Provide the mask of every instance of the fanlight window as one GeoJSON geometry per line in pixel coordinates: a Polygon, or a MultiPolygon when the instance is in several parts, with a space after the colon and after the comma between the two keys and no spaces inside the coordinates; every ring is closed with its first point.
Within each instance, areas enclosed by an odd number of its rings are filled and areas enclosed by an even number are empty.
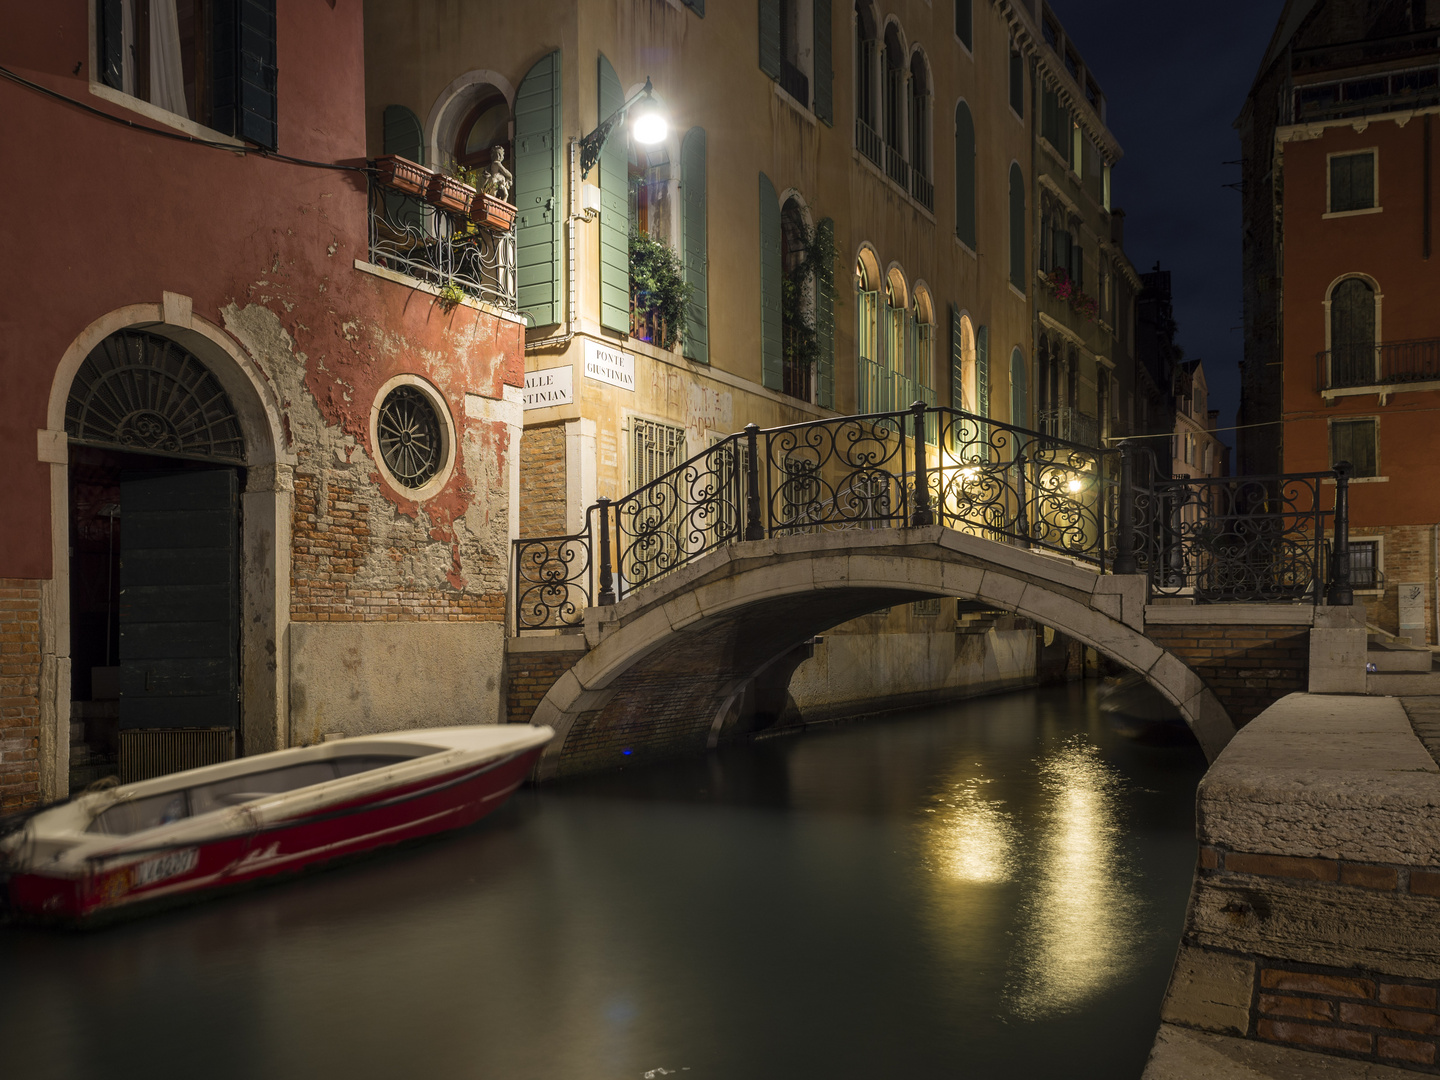
{"type": "Polygon", "coordinates": [[[245,459],[244,440],[234,407],[214,374],[198,359],[174,341],[145,331],[125,330],[107,337],[87,357],[76,374],[66,406],[66,431],[71,441],[97,447],[242,464],[245,459]]]}
{"type": "Polygon", "coordinates": [[[444,448],[442,423],[433,405],[423,392],[413,386],[402,385],[389,392],[380,408],[377,425],[378,440],[385,465],[403,486],[413,489],[421,488],[436,475],[444,464],[444,448]]]}

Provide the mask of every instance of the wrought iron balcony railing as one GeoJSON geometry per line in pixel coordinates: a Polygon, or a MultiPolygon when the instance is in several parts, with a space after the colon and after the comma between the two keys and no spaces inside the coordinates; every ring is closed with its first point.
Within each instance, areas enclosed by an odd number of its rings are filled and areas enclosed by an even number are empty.
{"type": "Polygon", "coordinates": [[[1037,417],[1041,431],[1053,436],[1089,445],[1098,445],[1100,441],[1100,423],[1098,418],[1085,415],[1076,409],[1065,407],[1040,411],[1037,417]]]}
{"type": "Polygon", "coordinates": [[[911,195],[928,210],[933,212],[934,202],[934,184],[916,169],[911,173],[911,195]]]}
{"type": "MultiPolygon", "coordinates": [[[[1290,88],[1292,123],[1299,123],[1371,115],[1378,113],[1440,105],[1440,65],[1432,63],[1400,70],[1373,72],[1322,82],[1302,84],[1290,88]]],[[[1433,47],[1436,36],[1433,30],[1428,32],[1429,44],[1433,47]]]]}
{"type": "Polygon", "coordinates": [[[1440,339],[1423,339],[1371,345],[1341,346],[1317,353],[1317,386],[1320,391],[1390,385],[1440,380],[1440,339]]]}
{"type": "Polygon", "coordinates": [[[857,118],[856,125],[856,138],[857,146],[861,152],[878,167],[883,167],[883,142],[878,132],[863,120],[857,118]]]}
{"type": "Polygon", "coordinates": [[[891,146],[885,145],[885,170],[888,176],[903,189],[909,190],[910,166],[900,151],[891,146]]]}
{"type": "Polygon", "coordinates": [[[465,295],[511,312],[517,309],[516,241],[514,227],[502,232],[428,204],[424,199],[384,186],[372,179],[369,195],[369,243],[371,263],[443,289],[457,288],[465,295]]]}

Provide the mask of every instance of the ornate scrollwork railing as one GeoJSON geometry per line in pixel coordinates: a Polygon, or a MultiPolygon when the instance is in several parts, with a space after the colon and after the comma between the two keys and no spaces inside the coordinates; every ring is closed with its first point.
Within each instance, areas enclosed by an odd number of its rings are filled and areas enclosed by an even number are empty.
{"type": "Polygon", "coordinates": [[[615,502],[602,498],[587,510],[584,529],[576,535],[518,540],[515,545],[515,631],[550,630],[580,626],[585,607],[608,604],[726,544],[818,531],[917,527],[937,524],[1013,545],[1055,552],[1120,574],[1146,574],[1151,594],[1187,595],[1198,601],[1297,601],[1351,604],[1348,539],[1348,465],[1323,473],[1251,478],[1166,479],[1155,476],[1153,453],[1133,443],[1106,449],[1084,445],[953,409],[915,404],[908,410],[827,419],[763,430],[752,423],[615,502]],[[1333,482],[1334,507],[1323,505],[1333,482]]]}
{"type": "Polygon", "coordinates": [[[511,312],[517,309],[516,240],[514,228],[502,232],[434,207],[418,197],[371,182],[369,198],[369,242],[371,263],[444,289],[452,287],[473,298],[511,312]]]}

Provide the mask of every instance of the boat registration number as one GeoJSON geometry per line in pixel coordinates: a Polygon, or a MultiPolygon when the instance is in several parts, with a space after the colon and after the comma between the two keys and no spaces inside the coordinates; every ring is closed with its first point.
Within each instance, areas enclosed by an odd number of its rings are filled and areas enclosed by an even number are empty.
{"type": "Polygon", "coordinates": [[[181,875],[194,869],[198,861],[198,849],[192,848],[167,853],[141,862],[134,866],[132,872],[132,888],[139,888],[181,875]]]}

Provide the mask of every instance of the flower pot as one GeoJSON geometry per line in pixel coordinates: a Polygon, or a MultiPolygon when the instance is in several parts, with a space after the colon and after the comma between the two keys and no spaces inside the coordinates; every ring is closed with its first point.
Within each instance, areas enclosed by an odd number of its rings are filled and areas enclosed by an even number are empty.
{"type": "Polygon", "coordinates": [[[376,159],[377,182],[383,186],[415,196],[425,196],[434,174],[431,170],[417,163],[398,155],[386,155],[376,159]]]}
{"type": "Polygon", "coordinates": [[[493,196],[484,193],[471,204],[470,212],[471,220],[479,224],[498,232],[508,232],[513,225],[517,214],[517,207],[493,196]]]}
{"type": "Polygon", "coordinates": [[[440,209],[459,215],[468,214],[477,194],[475,188],[445,174],[437,172],[433,174],[425,194],[426,201],[440,209]]]}

